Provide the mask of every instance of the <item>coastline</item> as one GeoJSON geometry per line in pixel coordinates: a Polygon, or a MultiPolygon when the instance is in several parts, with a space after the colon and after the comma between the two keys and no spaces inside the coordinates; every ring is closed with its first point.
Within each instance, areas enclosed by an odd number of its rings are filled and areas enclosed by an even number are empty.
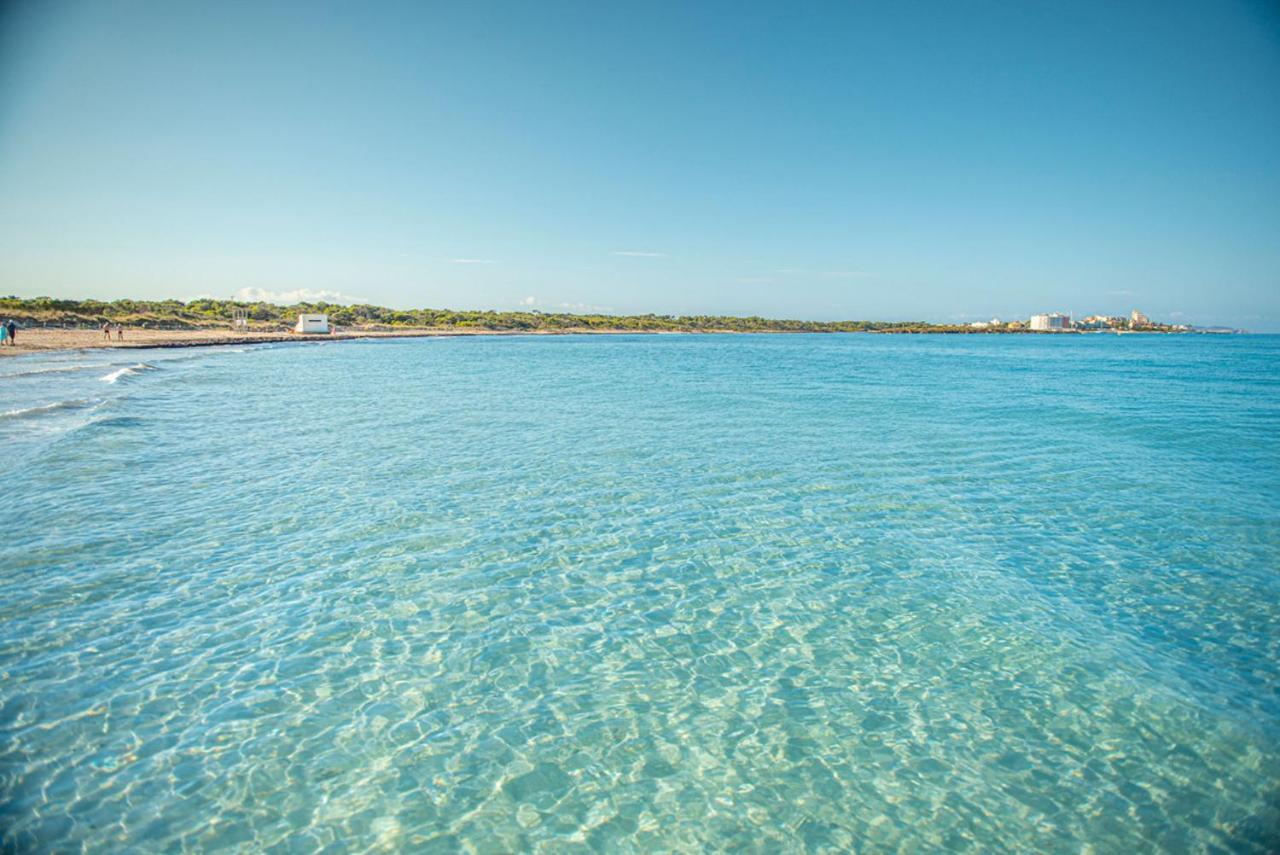
{"type": "MultiPolygon", "coordinates": [[[[658,335],[691,334],[697,335],[742,334],[742,331],[727,329],[690,330],[645,330],[614,328],[586,328],[493,330],[480,328],[464,328],[354,329],[335,333],[306,335],[283,331],[238,333],[216,329],[163,330],[126,327],[124,341],[105,341],[97,329],[35,328],[20,329],[16,346],[0,347],[0,358],[29,354],[76,350],[132,350],[249,345],[288,342],[325,342],[388,338],[591,335],[658,335]]],[[[891,328],[864,332],[885,335],[1077,335],[1222,334],[1226,331],[1105,330],[1046,332],[1022,330],[975,330],[891,328]]],[[[793,334],[800,331],[778,330],[761,330],[765,334],[793,334]]]]}
{"type": "Polygon", "coordinates": [[[106,341],[99,330],[30,328],[19,330],[15,346],[0,347],[0,358],[28,354],[75,350],[132,350],[247,345],[286,342],[325,342],[388,338],[537,335],[573,335],[668,334],[664,331],[644,331],[616,329],[514,330],[456,329],[355,330],[319,335],[309,335],[286,332],[252,332],[244,334],[220,330],[170,330],[126,329],[124,341],[106,341]]]}

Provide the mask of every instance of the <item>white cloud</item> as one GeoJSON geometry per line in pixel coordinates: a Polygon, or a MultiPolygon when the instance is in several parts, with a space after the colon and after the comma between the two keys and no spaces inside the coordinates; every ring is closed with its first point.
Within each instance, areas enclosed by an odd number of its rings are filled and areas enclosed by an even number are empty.
{"type": "Polygon", "coordinates": [[[536,296],[532,296],[527,296],[519,301],[521,305],[526,306],[534,306],[537,302],[536,296]]]}
{"type": "Polygon", "coordinates": [[[278,292],[252,287],[245,287],[235,292],[233,299],[240,302],[264,302],[287,305],[303,302],[321,302],[341,304],[351,304],[368,302],[365,298],[328,290],[315,290],[303,288],[290,291],[278,292]]]}
{"type": "Polygon", "coordinates": [[[575,312],[612,313],[613,309],[609,307],[593,305],[580,302],[560,302],[560,307],[568,311],[575,312]]]}
{"type": "Polygon", "coordinates": [[[493,260],[487,259],[459,258],[449,259],[450,263],[455,264],[478,265],[487,265],[496,264],[497,262],[493,260]]]}
{"type": "Polygon", "coordinates": [[[646,251],[616,251],[612,254],[619,256],[632,257],[659,258],[663,258],[668,257],[666,253],[646,251]]]}
{"type": "Polygon", "coordinates": [[[800,275],[818,276],[828,278],[858,278],[870,276],[870,272],[857,270],[825,270],[809,268],[784,268],[773,271],[778,274],[791,276],[800,275]]]}

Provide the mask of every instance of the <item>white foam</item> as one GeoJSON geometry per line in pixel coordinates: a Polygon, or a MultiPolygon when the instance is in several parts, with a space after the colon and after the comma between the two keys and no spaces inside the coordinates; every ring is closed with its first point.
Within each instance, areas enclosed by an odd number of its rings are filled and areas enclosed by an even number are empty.
{"type": "Polygon", "coordinates": [[[87,399],[75,399],[55,402],[48,404],[8,411],[0,414],[0,418],[7,419],[16,419],[43,415],[67,409],[80,409],[91,406],[95,403],[87,399]]]}
{"type": "Polygon", "coordinates": [[[120,378],[134,375],[149,370],[154,370],[155,367],[146,363],[137,363],[133,365],[120,368],[102,377],[101,380],[106,383],[115,384],[120,378]]]}

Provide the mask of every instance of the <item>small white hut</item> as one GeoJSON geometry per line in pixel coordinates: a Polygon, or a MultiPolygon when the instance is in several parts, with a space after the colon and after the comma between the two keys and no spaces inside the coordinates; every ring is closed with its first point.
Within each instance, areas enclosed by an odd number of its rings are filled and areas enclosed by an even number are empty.
{"type": "Polygon", "coordinates": [[[299,314],[297,323],[294,329],[294,333],[307,334],[328,334],[330,331],[327,314],[299,314]]]}

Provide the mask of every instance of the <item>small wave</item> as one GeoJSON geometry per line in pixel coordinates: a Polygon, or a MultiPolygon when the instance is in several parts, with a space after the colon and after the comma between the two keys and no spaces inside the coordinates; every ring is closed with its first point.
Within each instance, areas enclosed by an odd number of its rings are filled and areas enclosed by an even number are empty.
{"type": "Polygon", "coordinates": [[[60,373],[86,371],[109,366],[110,362],[89,364],[45,367],[44,368],[0,374],[5,379],[60,373]]]}
{"type": "Polygon", "coordinates": [[[156,370],[155,366],[145,363],[137,363],[133,365],[120,368],[100,378],[104,382],[112,384],[116,383],[120,378],[135,375],[144,371],[156,370]]]}
{"type": "Polygon", "coordinates": [[[110,428],[118,428],[135,427],[143,424],[143,420],[137,417],[123,416],[109,416],[90,420],[79,427],[84,430],[94,430],[110,428]]]}
{"type": "Polygon", "coordinates": [[[77,399],[55,402],[49,404],[7,411],[0,414],[0,419],[18,419],[42,416],[62,410],[82,409],[93,406],[96,402],[86,399],[77,399]]]}
{"type": "Polygon", "coordinates": [[[178,349],[164,354],[157,354],[153,357],[156,363],[147,367],[159,369],[164,366],[200,360],[207,360],[211,357],[224,354],[249,352],[262,345],[255,345],[246,347],[204,346],[178,349]]]}

